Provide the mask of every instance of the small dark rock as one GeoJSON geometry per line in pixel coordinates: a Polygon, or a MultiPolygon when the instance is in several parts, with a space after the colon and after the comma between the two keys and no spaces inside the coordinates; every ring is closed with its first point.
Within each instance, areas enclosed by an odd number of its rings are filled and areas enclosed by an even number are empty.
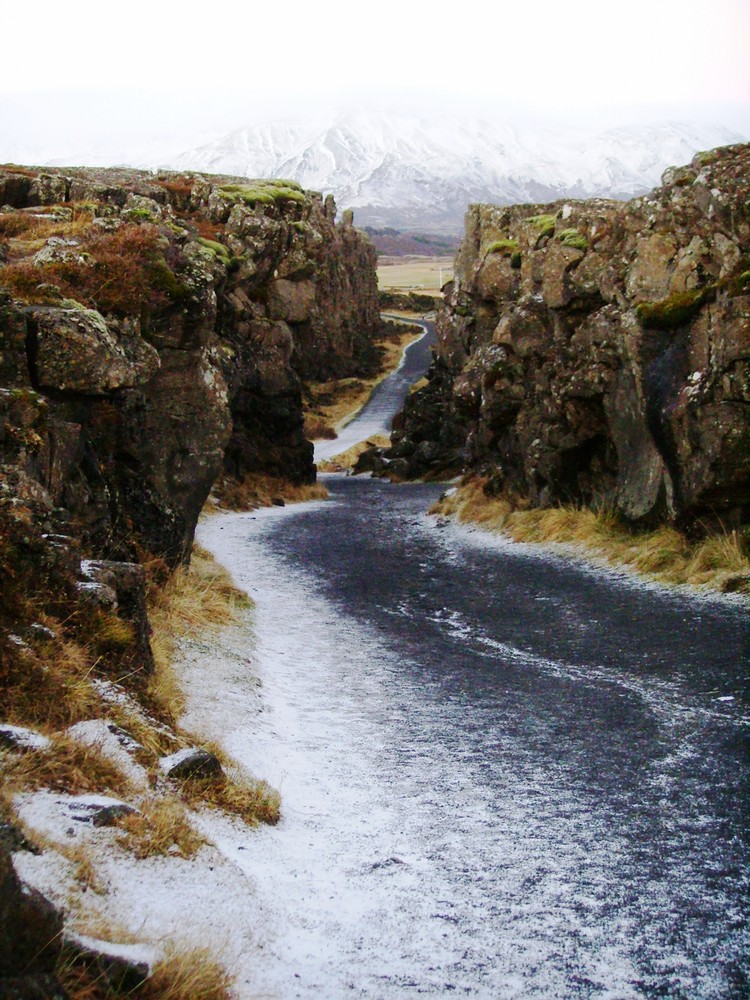
{"type": "Polygon", "coordinates": [[[0,728],[0,747],[20,751],[45,750],[51,742],[46,737],[32,729],[4,724],[0,728]]]}
{"type": "Polygon", "coordinates": [[[222,765],[217,757],[212,753],[206,750],[197,748],[189,748],[160,759],[160,767],[167,777],[174,778],[201,778],[217,776],[223,773],[222,765]]]}

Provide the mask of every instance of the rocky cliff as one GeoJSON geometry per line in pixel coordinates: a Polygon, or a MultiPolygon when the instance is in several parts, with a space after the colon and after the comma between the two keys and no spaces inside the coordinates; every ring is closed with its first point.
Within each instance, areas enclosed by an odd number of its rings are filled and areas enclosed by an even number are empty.
{"type": "Polygon", "coordinates": [[[626,204],[597,200],[508,207],[470,206],[453,284],[448,285],[438,323],[439,343],[427,386],[412,395],[395,426],[392,448],[376,464],[404,477],[468,469],[488,476],[490,490],[523,496],[536,507],[568,502],[613,506],[632,523],[674,519],[686,525],[746,523],[750,515],[750,147],[742,144],[697,155],[689,166],[666,170],[661,188],[626,204]]]}
{"type": "Polygon", "coordinates": [[[280,473],[297,482],[314,480],[312,448],[302,434],[301,379],[355,375],[368,365],[379,318],[373,249],[351,224],[350,214],[337,226],[333,202],[302,191],[293,182],[250,182],[229,178],[115,171],[38,172],[21,168],[0,169],[0,262],[0,371],[3,462],[34,481],[75,522],[85,548],[105,558],[134,559],[139,546],[174,563],[188,551],[196,519],[213,481],[222,468],[236,475],[258,470],[280,473]]]}
{"type": "MultiPolygon", "coordinates": [[[[162,574],[188,557],[198,515],[217,476],[266,471],[302,484],[315,480],[312,445],[303,437],[302,388],[304,379],[368,374],[375,361],[373,340],[380,327],[374,249],[353,226],[350,212],[337,225],[335,204],[290,182],[108,170],[45,171],[7,166],[0,173],[0,531],[0,723],[33,724],[51,731],[103,711],[95,686],[100,680],[121,681],[145,699],[153,665],[145,598],[147,561],[162,574]]],[[[11,911],[26,904],[4,855],[0,852],[9,903],[0,915],[0,937],[10,937],[11,911]]],[[[0,993],[27,962],[29,948],[13,945],[0,956],[0,993]]],[[[31,996],[35,985],[20,983],[18,995],[31,996]]],[[[50,964],[29,962],[44,977],[50,964]]],[[[37,953],[47,941],[28,938],[37,953]]]]}

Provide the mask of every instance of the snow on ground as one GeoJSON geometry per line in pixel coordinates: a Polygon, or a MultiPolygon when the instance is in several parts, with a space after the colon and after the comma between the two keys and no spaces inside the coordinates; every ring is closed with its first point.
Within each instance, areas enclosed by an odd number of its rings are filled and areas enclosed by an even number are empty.
{"type": "MultiPolygon", "coordinates": [[[[88,807],[111,806],[120,801],[99,796],[71,796],[43,790],[19,796],[16,805],[22,824],[45,842],[45,849],[38,856],[22,850],[13,856],[19,876],[64,909],[67,929],[120,943],[138,942],[161,953],[173,945],[180,950],[209,946],[237,979],[241,998],[258,996],[254,986],[264,943],[259,931],[261,907],[252,877],[236,861],[257,850],[263,832],[212,810],[190,813],[190,818],[210,842],[189,860],[176,855],[137,859],[118,843],[119,829],[92,825],[88,807]],[[84,876],[92,879],[88,888],[84,876]]],[[[251,634],[247,627],[230,625],[207,638],[183,641],[184,681],[191,705],[184,722],[198,738],[223,740],[229,723],[250,726],[262,710],[257,679],[249,672],[251,634]]],[[[84,741],[96,743],[142,786],[142,771],[102,720],[94,720],[74,726],[71,734],[84,741]]]]}

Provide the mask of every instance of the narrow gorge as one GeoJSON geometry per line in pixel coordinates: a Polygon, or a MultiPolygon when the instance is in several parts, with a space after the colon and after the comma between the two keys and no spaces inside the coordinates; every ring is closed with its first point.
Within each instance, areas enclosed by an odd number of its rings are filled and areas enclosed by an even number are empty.
{"type": "Polygon", "coordinates": [[[568,200],[545,205],[470,206],[455,273],[433,322],[336,440],[308,441],[304,406],[344,384],[378,375],[383,329],[373,249],[348,213],[291,181],[118,170],[0,168],[0,758],[5,787],[0,828],[0,995],[63,998],[61,965],[83,962],[111,991],[156,998],[165,941],[203,945],[198,962],[225,977],[225,993],[194,986],[192,996],[394,998],[455,992],[480,998],[615,997],[738,998],[748,993],[748,622],[750,491],[750,146],[718,148],[666,173],[661,188],[630,202],[568,200]],[[721,594],[667,588],[541,545],[520,545],[449,518],[467,495],[534,516],[570,510],[604,516],[636,546],[653,531],[677,533],[686,545],[729,540],[743,562],[713,569],[721,594]],[[202,599],[219,592],[233,608],[210,629],[178,632],[171,646],[177,691],[158,693],[163,595],[192,572],[202,599]],[[354,468],[373,477],[317,473],[316,463],[392,430],[390,444],[367,449],[354,468]],[[261,484],[269,507],[232,513],[235,505],[261,484]],[[315,502],[291,505],[283,497],[316,495],[315,502]]]}

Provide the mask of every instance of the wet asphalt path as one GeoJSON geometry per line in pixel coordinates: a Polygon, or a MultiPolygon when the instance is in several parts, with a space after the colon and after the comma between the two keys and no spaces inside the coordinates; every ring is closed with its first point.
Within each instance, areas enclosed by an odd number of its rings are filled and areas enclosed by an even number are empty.
{"type": "MultiPolygon", "coordinates": [[[[490,545],[477,533],[435,526],[423,513],[441,488],[429,485],[396,486],[376,480],[329,476],[330,502],[283,512],[257,523],[254,560],[267,558],[268,579],[290,577],[298,593],[316,595],[351,635],[351,648],[338,650],[307,707],[311,717],[325,711],[332,753],[343,759],[373,732],[381,744],[371,784],[399,805],[403,835],[442,881],[433,906],[451,926],[451,962],[441,959],[446,933],[416,947],[407,976],[400,960],[372,986],[366,963],[351,972],[354,994],[330,986],[330,995],[403,996],[449,992],[482,997],[737,998],[750,996],[749,876],[750,848],[750,634],[747,607],[650,589],[517,545],[490,545]],[[334,723],[341,690],[355,701],[355,718],[334,723]],[[359,635],[382,653],[358,656],[359,635]],[[366,674],[368,697],[356,694],[366,674]]],[[[419,890],[427,899],[433,883],[423,875],[419,890]]],[[[398,921],[398,895],[388,920],[398,921]]]]}
{"type": "Polygon", "coordinates": [[[412,342],[405,350],[399,367],[376,386],[370,398],[354,420],[345,426],[335,440],[322,440],[315,443],[314,460],[319,462],[339,454],[360,442],[376,435],[389,434],[394,415],[399,412],[411,386],[427,371],[431,360],[431,347],[435,342],[434,322],[418,321],[425,331],[423,336],[412,342]]]}

